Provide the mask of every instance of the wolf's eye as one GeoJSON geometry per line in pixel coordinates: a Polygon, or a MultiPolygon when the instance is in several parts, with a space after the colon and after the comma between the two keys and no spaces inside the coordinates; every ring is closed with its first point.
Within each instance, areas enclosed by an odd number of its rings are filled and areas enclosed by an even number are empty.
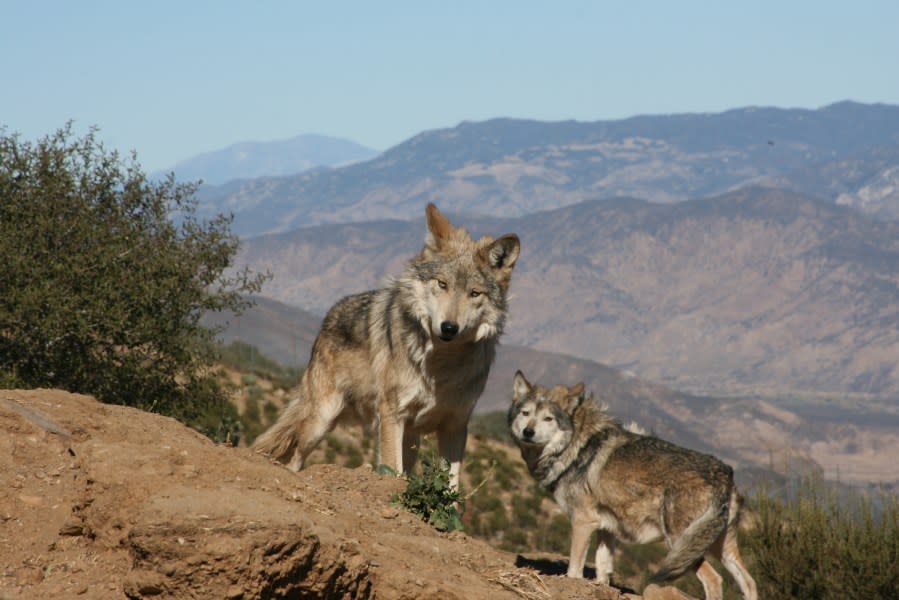
{"type": "Polygon", "coordinates": [[[447,282],[439,279],[436,280],[439,288],[442,289],[447,289],[447,282]]]}
{"type": "Polygon", "coordinates": [[[478,297],[483,293],[477,290],[471,290],[470,295],[470,297],[474,298],[478,297]]]}
{"type": "Polygon", "coordinates": [[[543,421],[548,422],[553,421],[553,417],[551,416],[545,416],[543,419],[543,421]]]}
{"type": "Polygon", "coordinates": [[[520,413],[524,416],[528,416],[530,415],[530,411],[524,410],[520,413]]]}

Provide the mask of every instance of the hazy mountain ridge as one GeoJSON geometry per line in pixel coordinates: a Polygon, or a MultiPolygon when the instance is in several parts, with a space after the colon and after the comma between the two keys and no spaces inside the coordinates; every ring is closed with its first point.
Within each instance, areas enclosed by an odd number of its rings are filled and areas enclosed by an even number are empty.
{"type": "Polygon", "coordinates": [[[544,122],[510,119],[497,119],[424,132],[366,162],[324,172],[240,182],[226,188],[201,189],[200,198],[209,206],[223,206],[236,213],[235,232],[247,236],[320,224],[385,219],[408,219],[430,200],[459,211],[509,217],[560,207],[596,198],[631,196],[655,202],[672,202],[721,193],[742,186],[862,154],[873,147],[899,145],[899,106],[843,102],[816,110],[743,107],[722,113],[642,116],[616,121],[580,122],[544,122]]]}
{"type": "Polygon", "coordinates": [[[237,143],[223,149],[200,154],[183,160],[155,175],[157,177],[165,173],[174,172],[179,181],[194,181],[201,180],[211,185],[218,185],[234,180],[243,180],[265,177],[288,176],[320,167],[337,167],[347,163],[370,159],[379,152],[349,140],[314,134],[305,134],[286,139],[263,142],[255,141],[237,143]]]}
{"type": "MultiPolygon", "coordinates": [[[[456,220],[475,234],[517,232],[522,238],[522,255],[514,277],[506,343],[598,360],[683,390],[712,394],[801,392],[899,394],[899,224],[869,219],[850,209],[779,190],[752,188],[714,198],[663,205],[628,199],[593,201],[513,219],[456,220]]],[[[342,295],[376,287],[383,277],[396,274],[421,245],[425,228],[420,218],[414,222],[379,222],[324,226],[247,240],[238,261],[275,273],[264,293],[281,301],[322,313],[342,295]]]]}

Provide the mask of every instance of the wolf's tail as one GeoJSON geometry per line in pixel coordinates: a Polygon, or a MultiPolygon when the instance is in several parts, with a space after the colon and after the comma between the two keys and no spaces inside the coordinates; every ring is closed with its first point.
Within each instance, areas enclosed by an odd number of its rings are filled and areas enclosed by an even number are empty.
{"type": "Polygon", "coordinates": [[[676,579],[700,561],[710,548],[726,530],[729,518],[729,502],[725,501],[721,502],[714,501],[704,513],[687,527],[680,537],[676,539],[659,569],[650,578],[649,583],[659,584],[676,579]]]}
{"type": "Polygon", "coordinates": [[[276,422],[254,440],[250,448],[259,453],[266,454],[281,462],[286,462],[291,458],[295,451],[298,443],[297,430],[300,414],[301,399],[298,394],[288,405],[281,414],[276,422]]]}

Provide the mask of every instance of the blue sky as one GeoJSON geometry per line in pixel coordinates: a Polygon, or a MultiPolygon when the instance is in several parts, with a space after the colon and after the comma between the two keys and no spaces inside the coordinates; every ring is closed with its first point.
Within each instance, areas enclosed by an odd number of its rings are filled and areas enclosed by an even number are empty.
{"type": "Polygon", "coordinates": [[[899,104],[899,2],[885,1],[624,2],[526,1],[307,2],[157,1],[0,1],[0,124],[33,140],[74,119],[79,130],[95,125],[108,146],[124,151],[135,150],[146,171],[169,167],[179,160],[240,141],[282,139],[303,133],[318,133],[351,139],[384,150],[424,130],[455,126],[458,122],[504,116],[550,120],[601,120],[644,114],[719,111],[749,105],[816,108],[842,99],[899,104]]]}

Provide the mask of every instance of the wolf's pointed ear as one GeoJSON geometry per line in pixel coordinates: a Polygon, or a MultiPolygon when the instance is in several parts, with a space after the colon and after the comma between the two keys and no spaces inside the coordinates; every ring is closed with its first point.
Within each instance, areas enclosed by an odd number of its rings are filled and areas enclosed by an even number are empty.
{"type": "Polygon", "coordinates": [[[449,240],[453,230],[453,227],[448,220],[433,203],[429,203],[426,208],[426,217],[428,232],[425,243],[427,247],[435,250],[439,250],[443,243],[449,240]]]}
{"type": "Polygon", "coordinates": [[[573,413],[581,404],[586,399],[585,386],[584,382],[580,382],[568,388],[568,412],[573,413]]]}
{"type": "Polygon", "coordinates": [[[508,274],[512,269],[520,254],[520,240],[516,234],[510,233],[502,236],[494,241],[488,246],[482,250],[482,258],[493,268],[508,274]]]}
{"type": "Polygon", "coordinates": [[[531,385],[520,370],[517,370],[513,379],[513,400],[516,401],[520,400],[533,390],[531,385]]]}

